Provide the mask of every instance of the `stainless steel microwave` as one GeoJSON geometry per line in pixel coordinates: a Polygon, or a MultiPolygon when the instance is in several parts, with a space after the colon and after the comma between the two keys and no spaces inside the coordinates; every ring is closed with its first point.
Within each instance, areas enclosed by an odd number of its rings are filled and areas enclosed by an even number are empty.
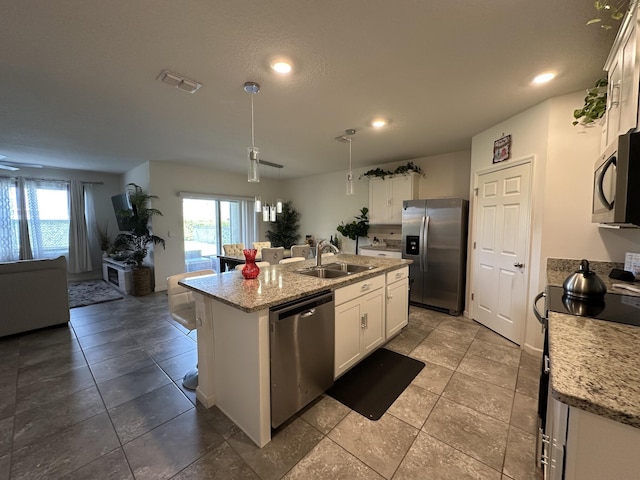
{"type": "Polygon", "coordinates": [[[628,227],[640,227],[640,132],[622,135],[606,149],[595,164],[593,182],[592,222],[613,226],[628,227]]]}

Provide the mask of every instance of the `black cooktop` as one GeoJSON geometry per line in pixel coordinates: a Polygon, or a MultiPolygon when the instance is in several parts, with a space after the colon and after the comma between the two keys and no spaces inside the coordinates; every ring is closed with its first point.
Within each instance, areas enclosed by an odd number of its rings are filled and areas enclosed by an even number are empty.
{"type": "Polygon", "coordinates": [[[582,300],[574,299],[564,294],[564,289],[560,286],[547,286],[546,295],[546,307],[550,311],[561,313],[588,317],[608,321],[637,326],[640,326],[640,296],[619,295],[608,293],[601,299],[593,300],[582,300]]]}

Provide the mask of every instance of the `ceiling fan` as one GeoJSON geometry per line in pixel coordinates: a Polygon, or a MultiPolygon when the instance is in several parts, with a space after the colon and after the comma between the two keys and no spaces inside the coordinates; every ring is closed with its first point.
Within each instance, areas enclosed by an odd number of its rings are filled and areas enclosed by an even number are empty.
{"type": "Polygon", "coordinates": [[[0,170],[17,171],[21,168],[43,168],[43,166],[38,164],[17,163],[13,162],[7,162],[2,160],[6,158],[6,156],[0,154],[0,170]]]}

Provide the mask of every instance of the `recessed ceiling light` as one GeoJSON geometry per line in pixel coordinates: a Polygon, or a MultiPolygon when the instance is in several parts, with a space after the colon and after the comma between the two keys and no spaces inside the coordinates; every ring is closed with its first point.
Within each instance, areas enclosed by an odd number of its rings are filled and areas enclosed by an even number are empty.
{"type": "Polygon", "coordinates": [[[547,72],[548,73],[544,73],[537,76],[533,79],[533,83],[538,84],[542,84],[548,82],[554,78],[556,76],[555,73],[547,72]]]}
{"type": "Polygon", "coordinates": [[[380,128],[384,127],[388,124],[387,120],[383,119],[376,119],[372,121],[371,125],[375,128],[380,128]]]}
{"type": "Polygon", "coordinates": [[[287,62],[283,61],[277,61],[271,65],[271,68],[276,72],[280,74],[287,74],[291,72],[292,68],[291,64],[287,62]]]}

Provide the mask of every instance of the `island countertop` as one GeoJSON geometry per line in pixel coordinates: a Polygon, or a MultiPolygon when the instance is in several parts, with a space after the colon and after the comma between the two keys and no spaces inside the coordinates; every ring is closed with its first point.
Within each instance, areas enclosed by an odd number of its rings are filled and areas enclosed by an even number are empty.
{"type": "Polygon", "coordinates": [[[266,267],[261,267],[258,278],[250,280],[244,279],[238,270],[221,274],[187,278],[178,282],[182,285],[206,296],[249,313],[269,308],[322,291],[330,291],[379,275],[410,265],[411,260],[382,258],[345,254],[339,254],[322,260],[324,265],[336,262],[375,266],[375,268],[364,272],[350,274],[346,277],[327,279],[317,278],[296,273],[295,270],[316,265],[314,259],[266,267]]]}

